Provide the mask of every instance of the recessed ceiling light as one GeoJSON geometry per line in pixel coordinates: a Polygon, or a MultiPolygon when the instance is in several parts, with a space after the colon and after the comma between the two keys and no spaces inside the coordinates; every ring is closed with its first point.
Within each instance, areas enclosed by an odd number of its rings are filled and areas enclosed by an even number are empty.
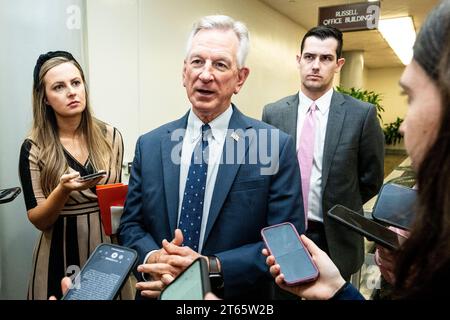
{"type": "Polygon", "coordinates": [[[413,46],[415,41],[416,35],[412,19],[409,15],[408,17],[395,18],[391,19],[380,19],[378,29],[384,38],[399,58],[404,65],[410,64],[413,56],[413,46]]]}

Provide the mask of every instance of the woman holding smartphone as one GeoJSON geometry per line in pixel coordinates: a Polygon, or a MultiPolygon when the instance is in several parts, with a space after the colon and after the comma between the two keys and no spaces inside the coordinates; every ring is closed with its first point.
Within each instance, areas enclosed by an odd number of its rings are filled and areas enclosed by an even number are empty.
{"type": "Polygon", "coordinates": [[[34,71],[33,98],[33,125],[30,133],[23,143],[20,154],[19,171],[29,220],[41,231],[34,251],[32,272],[29,284],[28,299],[47,299],[49,295],[60,291],[60,282],[62,277],[78,271],[98,244],[112,241],[105,235],[101,222],[95,187],[98,184],[116,183],[121,181],[121,166],[123,158],[123,144],[120,132],[115,128],[94,118],[91,112],[83,70],[71,54],[63,50],[39,55],[34,71]],[[84,182],[80,177],[100,171],[105,170],[107,174],[84,182]]]}
{"type": "MultiPolygon", "coordinates": [[[[393,298],[414,299],[434,299],[447,297],[450,284],[450,69],[450,0],[444,0],[434,9],[425,22],[414,45],[414,57],[410,65],[405,70],[400,80],[400,84],[408,99],[408,112],[401,127],[405,140],[405,146],[412,161],[413,167],[418,174],[418,196],[417,217],[409,237],[395,255],[393,298]]],[[[272,255],[266,259],[272,275],[279,286],[299,296],[309,299],[363,299],[357,290],[344,280],[336,267],[326,254],[322,251],[310,240],[302,236],[305,244],[317,265],[320,273],[318,280],[310,284],[291,287],[286,286],[279,268],[272,255]]],[[[263,254],[269,254],[265,248],[263,254]]]]}

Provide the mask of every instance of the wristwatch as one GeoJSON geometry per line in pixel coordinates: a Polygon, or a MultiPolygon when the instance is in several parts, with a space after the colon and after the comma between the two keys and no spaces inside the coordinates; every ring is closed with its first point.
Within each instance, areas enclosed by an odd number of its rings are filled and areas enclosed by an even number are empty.
{"type": "Polygon", "coordinates": [[[211,284],[213,291],[214,289],[218,290],[223,289],[224,285],[223,276],[220,269],[219,268],[219,261],[217,257],[215,256],[208,256],[209,264],[209,276],[211,284]]]}

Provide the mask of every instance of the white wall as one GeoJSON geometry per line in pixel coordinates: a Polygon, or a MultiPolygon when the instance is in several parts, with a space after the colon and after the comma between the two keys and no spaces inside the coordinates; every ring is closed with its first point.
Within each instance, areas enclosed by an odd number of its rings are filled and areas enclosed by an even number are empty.
{"type": "MultiPolygon", "coordinates": [[[[81,19],[84,9],[84,0],[41,0],[37,1],[29,0],[0,0],[0,133],[1,158],[0,167],[0,188],[20,186],[18,175],[18,162],[20,147],[31,125],[32,114],[31,103],[32,76],[35,63],[39,54],[52,50],[66,50],[72,52],[77,59],[83,64],[83,25],[80,19],[79,29],[77,24],[68,24],[75,29],[67,28],[67,22],[75,22],[73,12],[66,12],[71,7],[79,12],[81,19]]],[[[32,258],[32,251],[36,239],[37,231],[28,220],[22,194],[12,202],[7,204],[0,204],[0,299],[25,299],[32,258]]]]}
{"type": "Polygon", "coordinates": [[[401,89],[398,82],[404,70],[404,67],[399,67],[395,68],[387,68],[367,69],[366,83],[365,88],[371,91],[382,94],[382,99],[381,104],[385,110],[382,115],[384,124],[386,124],[395,121],[397,117],[404,118],[407,111],[407,97],[401,95],[401,89]]]}
{"type": "Polygon", "coordinates": [[[109,122],[119,128],[124,136],[126,161],[132,161],[135,142],[139,135],[183,115],[190,107],[181,81],[181,77],[186,41],[193,23],[202,16],[212,14],[226,14],[246,23],[250,31],[251,47],[247,63],[251,71],[250,76],[241,92],[233,100],[243,112],[259,119],[264,105],[297,91],[299,79],[295,56],[299,50],[300,40],[306,31],[298,25],[256,0],[173,0],[169,1],[157,0],[97,0],[87,2],[89,64],[91,96],[95,113],[101,119],[109,122]]]}

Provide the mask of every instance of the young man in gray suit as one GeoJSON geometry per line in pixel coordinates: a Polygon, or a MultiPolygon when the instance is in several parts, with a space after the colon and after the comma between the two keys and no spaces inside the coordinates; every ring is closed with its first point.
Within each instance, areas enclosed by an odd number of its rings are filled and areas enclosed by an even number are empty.
{"type": "Polygon", "coordinates": [[[319,26],[308,31],[302,40],[300,53],[297,57],[301,80],[300,92],[265,106],[262,120],[290,134],[296,142],[298,159],[300,167],[307,228],[306,235],[331,256],[343,276],[347,279],[361,267],[364,257],[364,245],[362,237],[328,218],[327,211],[337,203],[361,213],[363,204],[377,193],[383,182],[384,138],[377,117],[375,107],[333,90],[333,82],[334,74],[340,71],[345,62],[341,55],[343,41],[341,32],[333,27],[319,26]]]}

